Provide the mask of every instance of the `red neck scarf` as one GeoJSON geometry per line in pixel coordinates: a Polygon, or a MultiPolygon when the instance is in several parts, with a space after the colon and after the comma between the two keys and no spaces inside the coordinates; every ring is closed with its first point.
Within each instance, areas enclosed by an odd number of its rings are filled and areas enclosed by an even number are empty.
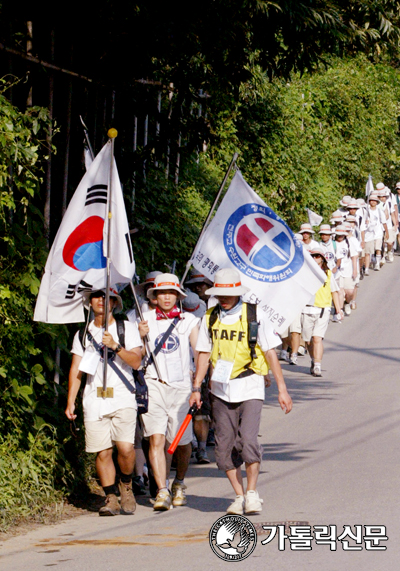
{"type": "Polygon", "coordinates": [[[158,306],[156,306],[156,318],[157,320],[168,319],[180,318],[181,314],[180,310],[178,309],[176,305],[167,313],[161,310],[160,310],[158,306]]]}

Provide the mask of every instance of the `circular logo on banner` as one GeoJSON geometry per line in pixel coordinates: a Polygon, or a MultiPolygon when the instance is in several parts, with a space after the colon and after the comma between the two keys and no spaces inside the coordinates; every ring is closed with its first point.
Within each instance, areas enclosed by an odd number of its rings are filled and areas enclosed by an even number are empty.
{"type": "Polygon", "coordinates": [[[65,264],[74,269],[80,271],[86,271],[90,269],[101,269],[106,267],[107,261],[103,254],[103,235],[104,219],[98,216],[91,216],[83,222],[70,234],[65,243],[62,254],[65,264]]]}
{"type": "Polygon", "coordinates": [[[253,203],[249,203],[237,209],[230,217],[225,226],[223,239],[226,252],[231,261],[239,271],[249,277],[259,281],[272,282],[283,281],[291,277],[301,269],[304,260],[302,243],[295,240],[289,227],[268,207],[253,203]]]}
{"type": "MultiPolygon", "coordinates": [[[[167,354],[171,353],[175,351],[179,348],[179,338],[173,333],[171,333],[167,340],[165,342],[161,350],[162,353],[167,354]]],[[[155,346],[156,348],[158,344],[161,340],[164,334],[159,334],[161,335],[158,335],[155,341],[155,346]]]]}
{"type": "Polygon", "coordinates": [[[209,540],[211,548],[218,557],[225,561],[239,561],[244,559],[251,555],[255,548],[257,543],[257,533],[255,527],[246,517],[238,515],[225,515],[217,520],[210,529],[209,536],[209,540]]]}

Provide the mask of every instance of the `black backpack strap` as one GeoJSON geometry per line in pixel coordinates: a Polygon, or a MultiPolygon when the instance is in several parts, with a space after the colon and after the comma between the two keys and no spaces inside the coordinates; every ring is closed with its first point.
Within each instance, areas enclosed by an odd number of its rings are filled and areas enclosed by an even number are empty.
{"type": "Polygon", "coordinates": [[[125,348],[125,320],[117,319],[116,318],[117,334],[120,345],[124,348],[125,348]]]}
{"type": "Polygon", "coordinates": [[[212,328],[216,321],[217,321],[220,308],[219,304],[215,305],[217,306],[214,306],[210,314],[209,321],[208,329],[211,341],[213,341],[212,328]]]}
{"type": "Polygon", "coordinates": [[[252,361],[256,359],[256,355],[255,348],[257,344],[257,336],[259,324],[257,320],[256,305],[251,303],[246,303],[247,309],[248,334],[248,343],[250,351],[252,361]]]}

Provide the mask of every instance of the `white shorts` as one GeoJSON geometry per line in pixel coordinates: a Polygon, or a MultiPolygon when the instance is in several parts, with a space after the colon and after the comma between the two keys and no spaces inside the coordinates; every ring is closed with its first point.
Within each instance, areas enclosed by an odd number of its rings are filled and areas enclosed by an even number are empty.
{"type": "MultiPolygon", "coordinates": [[[[141,416],[143,424],[145,437],[149,437],[155,434],[162,434],[166,436],[167,442],[171,443],[174,439],[189,410],[189,400],[191,393],[191,389],[180,389],[172,387],[150,378],[145,380],[148,387],[149,401],[148,412],[141,416]]],[[[190,422],[181,439],[179,445],[189,444],[192,440],[192,423],[190,422]]]]}
{"type": "Polygon", "coordinates": [[[289,328],[290,333],[298,333],[300,334],[302,329],[301,328],[301,313],[300,313],[291,324],[289,328]]]}
{"type": "Polygon", "coordinates": [[[85,432],[86,452],[93,453],[112,448],[115,442],[125,442],[134,444],[135,440],[135,435],[137,412],[136,408],[125,408],[106,415],[101,419],[93,421],[85,421],[85,432]]]}
{"type": "Polygon", "coordinates": [[[335,275],[334,273],[334,278],[336,282],[339,289],[343,289],[343,281],[344,279],[339,270],[335,275]]]}
{"type": "Polygon", "coordinates": [[[305,342],[309,343],[314,336],[324,338],[327,328],[329,324],[330,316],[330,308],[325,308],[324,312],[322,317],[320,317],[320,312],[313,314],[302,313],[302,336],[305,342]]]}

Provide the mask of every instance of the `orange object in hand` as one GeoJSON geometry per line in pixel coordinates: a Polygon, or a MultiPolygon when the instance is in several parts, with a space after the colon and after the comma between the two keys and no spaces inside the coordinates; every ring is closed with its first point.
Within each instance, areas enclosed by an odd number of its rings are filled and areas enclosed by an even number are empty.
{"type": "Polygon", "coordinates": [[[175,451],[185,431],[193,417],[197,411],[197,405],[193,404],[190,408],[183,422],[176,435],[167,452],[172,455],[175,451]]]}

